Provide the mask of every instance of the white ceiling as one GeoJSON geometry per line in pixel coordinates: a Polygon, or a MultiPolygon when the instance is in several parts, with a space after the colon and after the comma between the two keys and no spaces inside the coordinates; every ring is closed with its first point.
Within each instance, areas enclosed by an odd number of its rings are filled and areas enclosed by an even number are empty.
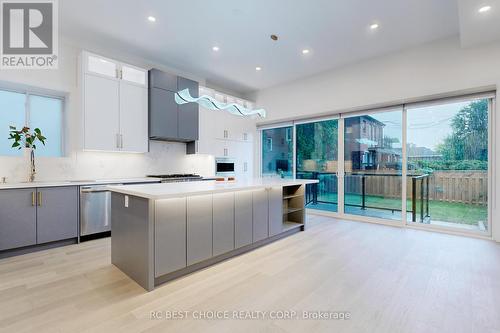
{"type": "Polygon", "coordinates": [[[460,29],[457,0],[258,0],[245,1],[227,0],[59,0],[61,34],[67,38],[103,44],[140,56],[206,79],[209,83],[243,93],[257,90],[340,66],[435,40],[457,35],[460,29]],[[375,21],[381,26],[374,33],[368,26],[375,21]],[[269,38],[270,34],[277,34],[280,41],[274,42],[269,38]],[[157,18],[155,24],[147,20],[149,14],[157,18]],[[311,49],[311,53],[305,56],[300,51],[305,48],[311,49]],[[221,47],[219,52],[212,52],[213,45],[221,47]],[[263,67],[260,72],[255,71],[256,66],[263,67]]]}
{"type": "Polygon", "coordinates": [[[469,47],[498,40],[500,37],[500,0],[458,0],[459,4],[460,32],[461,43],[463,47],[469,47]],[[479,13],[478,9],[486,5],[491,6],[491,11],[484,13],[479,13]]]}

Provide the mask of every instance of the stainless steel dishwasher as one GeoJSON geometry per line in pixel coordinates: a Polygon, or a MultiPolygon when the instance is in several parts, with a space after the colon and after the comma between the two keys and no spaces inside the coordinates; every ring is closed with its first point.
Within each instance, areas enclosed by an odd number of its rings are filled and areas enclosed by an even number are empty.
{"type": "MultiPolygon", "coordinates": [[[[109,231],[111,230],[111,192],[107,189],[107,185],[93,185],[89,186],[80,186],[80,236],[84,236],[109,231]]],[[[122,185],[120,184],[112,184],[115,185],[122,185]]]]}

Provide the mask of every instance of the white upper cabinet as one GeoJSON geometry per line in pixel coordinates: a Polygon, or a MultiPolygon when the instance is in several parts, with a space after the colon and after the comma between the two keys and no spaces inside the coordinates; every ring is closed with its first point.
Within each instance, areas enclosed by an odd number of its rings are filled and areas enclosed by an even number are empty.
{"type": "Polygon", "coordinates": [[[148,152],[148,107],[147,70],[126,64],[86,52],[82,52],[82,79],[84,138],[84,150],[134,152],[148,152]]]}
{"type": "Polygon", "coordinates": [[[119,151],[119,122],[118,122],[120,110],[119,105],[119,82],[115,79],[88,74],[84,74],[84,116],[84,133],[85,149],[90,150],[119,151]]]}
{"type": "Polygon", "coordinates": [[[148,91],[144,88],[121,80],[120,85],[120,122],[120,146],[122,151],[135,152],[148,152],[148,119],[147,115],[148,101],[148,91]],[[144,110],[146,110],[146,116],[144,116],[144,110]]]}
{"type": "Polygon", "coordinates": [[[147,84],[147,74],[148,74],[146,70],[141,69],[127,65],[122,65],[121,72],[121,79],[128,82],[137,84],[142,86],[146,86],[147,84]]]}
{"type": "Polygon", "coordinates": [[[96,55],[88,54],[83,60],[85,64],[85,71],[88,73],[97,74],[105,76],[112,78],[117,78],[118,68],[118,63],[114,62],[113,60],[102,57],[96,55]]]}

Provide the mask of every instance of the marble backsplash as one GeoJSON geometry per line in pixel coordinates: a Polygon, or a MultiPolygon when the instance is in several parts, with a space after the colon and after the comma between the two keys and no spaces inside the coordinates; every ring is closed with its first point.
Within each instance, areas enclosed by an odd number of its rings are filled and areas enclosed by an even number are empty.
{"type": "MultiPolygon", "coordinates": [[[[213,176],[215,169],[213,156],[207,155],[186,155],[186,145],[182,143],[175,143],[150,141],[150,152],[143,154],[124,153],[90,152],[78,151],[70,153],[67,157],[58,158],[36,157],[37,181],[102,179],[138,177],[143,177],[148,174],[183,173],[195,173],[205,176],[213,176]]],[[[0,179],[5,176],[8,183],[26,181],[26,171],[25,160],[21,157],[0,157],[0,179]]]]}

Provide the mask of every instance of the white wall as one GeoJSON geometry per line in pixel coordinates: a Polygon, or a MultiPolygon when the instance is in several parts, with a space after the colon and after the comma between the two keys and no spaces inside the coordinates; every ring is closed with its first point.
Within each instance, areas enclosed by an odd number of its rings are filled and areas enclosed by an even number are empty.
{"type": "MultiPolygon", "coordinates": [[[[483,87],[500,87],[500,43],[491,44],[473,48],[461,49],[458,37],[436,42],[412,49],[373,59],[260,91],[255,96],[258,106],[267,109],[268,116],[264,123],[320,114],[346,112],[373,107],[391,105],[414,101],[427,97],[445,96],[454,92],[474,90],[483,87]]],[[[491,192],[493,202],[492,207],[493,224],[491,229],[495,240],[500,241],[500,196],[496,195],[500,190],[500,164],[500,146],[495,139],[493,146],[495,154],[493,161],[492,179],[496,181],[491,192]]],[[[500,117],[494,112],[493,119],[493,130],[494,137],[500,128],[500,117]]],[[[497,101],[500,99],[497,91],[497,101]]]]}
{"type": "Polygon", "coordinates": [[[425,45],[425,46],[377,58],[320,74],[286,84],[263,90],[256,94],[257,104],[267,110],[268,114],[265,122],[327,112],[337,112],[377,105],[407,102],[427,96],[500,84],[500,43],[472,49],[461,49],[458,38],[454,38],[425,45]]]}
{"type": "MultiPolygon", "coordinates": [[[[80,88],[78,77],[78,56],[81,48],[64,43],[60,43],[59,64],[59,70],[0,70],[0,83],[14,83],[67,93],[65,114],[67,126],[65,138],[66,144],[66,157],[60,158],[37,158],[37,180],[85,179],[131,177],[141,177],[150,173],[169,173],[192,172],[207,176],[213,175],[214,171],[213,157],[198,155],[194,156],[185,154],[185,144],[179,143],[151,142],[151,152],[144,154],[110,153],[96,152],[81,152],[81,125],[80,88]]],[[[23,158],[0,156],[0,177],[7,177],[7,182],[25,181],[25,167],[23,158]]],[[[121,60],[129,60],[122,54],[114,57],[113,53],[109,51],[102,55],[121,60]]],[[[148,66],[147,62],[134,59],[130,63],[141,66],[148,66]]],[[[7,136],[7,130],[3,130],[0,135],[7,136]]],[[[151,63],[150,67],[162,68],[151,63]]]]}

